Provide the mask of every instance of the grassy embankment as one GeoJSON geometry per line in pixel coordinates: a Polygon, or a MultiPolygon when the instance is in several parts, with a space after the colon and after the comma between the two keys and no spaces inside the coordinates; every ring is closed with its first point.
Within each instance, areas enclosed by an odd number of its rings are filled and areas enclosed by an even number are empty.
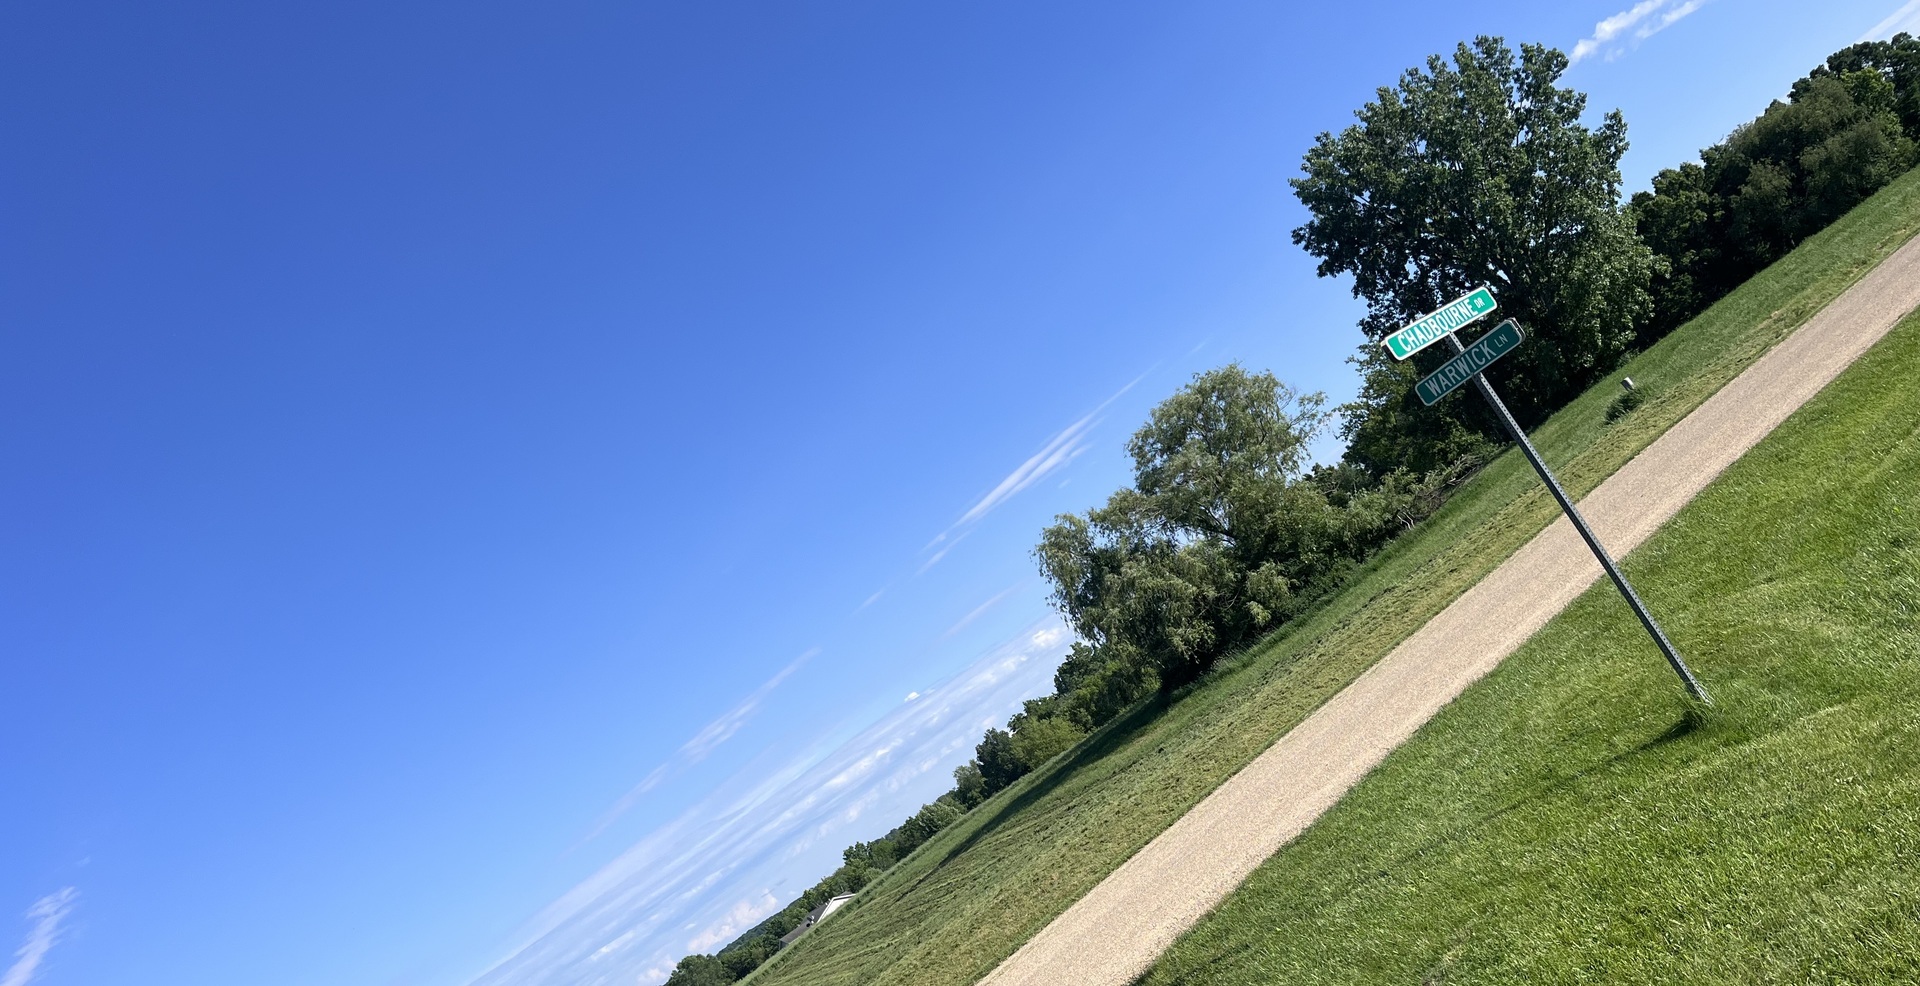
{"type": "MultiPolygon", "coordinates": [[[[1483,469],[1441,512],[1374,558],[1352,584],[1316,611],[1276,633],[1167,705],[1144,704],[988,802],[904,860],[840,914],[749,977],[753,985],[859,983],[968,984],[980,977],[1166,826],[1546,525],[1557,510],[1515,452],[1483,469]]],[[[1582,396],[1536,431],[1533,438],[1575,495],[1583,495],[1920,229],[1920,171],[1898,181],[1582,396]],[[1602,422],[1621,374],[1631,374],[1649,396],[1646,404],[1611,427],[1602,422]]],[[[1653,578],[1641,587],[1653,606],[1665,607],[1670,587],[1653,578]]]]}
{"type": "Polygon", "coordinates": [[[1671,697],[1674,684],[1609,586],[1595,587],[1426,727],[1161,958],[1145,983],[1911,983],[1920,981],[1920,372],[1920,315],[1914,316],[1727,472],[1631,558],[1630,575],[1658,592],[1662,619],[1717,694],[1720,707],[1703,717],[1682,716],[1671,697]]]}

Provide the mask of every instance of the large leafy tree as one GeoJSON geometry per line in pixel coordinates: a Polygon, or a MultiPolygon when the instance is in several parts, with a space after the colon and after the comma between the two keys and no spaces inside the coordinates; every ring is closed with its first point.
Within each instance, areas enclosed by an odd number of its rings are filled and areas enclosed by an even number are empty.
{"type": "Polygon", "coordinates": [[[1165,687],[1191,680],[1224,653],[1283,621],[1332,574],[1365,550],[1385,527],[1381,514],[1338,505],[1305,472],[1308,444],[1326,421],[1321,395],[1299,395],[1269,375],[1232,365],[1203,374],[1156,408],[1127,446],[1134,462],[1134,483],[1084,515],[1063,515],[1045,533],[1035,555],[1054,588],[1054,601],[1086,644],[1072,657],[1074,683],[1102,688],[1127,677],[1120,669],[1144,671],[1165,687]]]}
{"type": "MultiPolygon", "coordinates": [[[[1349,275],[1368,312],[1361,325],[1371,343],[1447,300],[1485,282],[1493,288],[1503,309],[1536,337],[1504,361],[1509,402],[1524,421],[1538,418],[1609,371],[1628,348],[1635,324],[1650,311],[1648,284],[1655,262],[1620,206],[1620,159],[1627,147],[1625,122],[1615,110],[1593,128],[1583,123],[1586,95],[1556,84],[1568,63],[1562,51],[1523,44],[1517,56],[1499,38],[1483,37],[1457,48],[1452,64],[1436,55],[1357,111],[1358,122],[1338,134],[1322,133],[1304,157],[1304,175],[1291,182],[1311,217],[1292,237],[1317,259],[1323,276],[1349,275]]],[[[1450,399],[1442,412],[1427,412],[1409,394],[1415,370],[1389,365],[1375,346],[1359,357],[1368,378],[1362,400],[1347,424],[1356,457],[1381,471],[1399,465],[1432,466],[1430,447],[1457,437],[1445,414],[1484,434],[1494,430],[1477,406],[1450,399]]]]}

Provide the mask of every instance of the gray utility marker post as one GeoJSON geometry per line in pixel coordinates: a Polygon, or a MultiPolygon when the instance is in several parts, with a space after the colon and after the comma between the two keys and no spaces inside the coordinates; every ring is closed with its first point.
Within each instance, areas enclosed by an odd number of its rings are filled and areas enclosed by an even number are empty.
{"type": "MultiPolygon", "coordinates": [[[[1712,705],[1712,699],[1690,670],[1600,542],[1483,374],[1476,372],[1471,379],[1482,396],[1490,405],[1574,526],[1655,642],[1668,662],[1683,681],[1691,696],[1704,704],[1712,705]]],[[[1454,333],[1448,332],[1447,338],[1456,354],[1464,353],[1465,348],[1454,333]]]]}

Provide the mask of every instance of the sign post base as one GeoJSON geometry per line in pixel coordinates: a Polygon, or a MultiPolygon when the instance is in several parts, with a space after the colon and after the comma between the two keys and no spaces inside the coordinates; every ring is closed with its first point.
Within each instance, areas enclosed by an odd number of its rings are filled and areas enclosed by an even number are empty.
{"type": "MultiPolygon", "coordinates": [[[[1483,374],[1476,371],[1471,379],[1483,398],[1487,401],[1578,532],[1654,641],[1669,664],[1680,677],[1690,695],[1702,704],[1712,705],[1712,698],[1685,663],[1584,519],[1483,374]]],[[[1447,337],[1456,354],[1465,353],[1465,348],[1456,335],[1449,333],[1447,337]]]]}

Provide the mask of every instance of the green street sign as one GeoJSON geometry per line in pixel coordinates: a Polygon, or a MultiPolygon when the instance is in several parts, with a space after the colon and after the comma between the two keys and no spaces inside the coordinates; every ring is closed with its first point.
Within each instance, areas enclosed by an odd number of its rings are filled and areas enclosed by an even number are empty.
{"type": "Polygon", "coordinates": [[[1383,340],[1383,344],[1396,359],[1406,359],[1422,349],[1495,309],[1496,303],[1489,289],[1482,286],[1463,296],[1420,318],[1383,340]]]}
{"type": "Polygon", "coordinates": [[[1416,383],[1416,391],[1425,404],[1429,406],[1470,380],[1484,368],[1516,348],[1524,338],[1524,334],[1517,323],[1510,319],[1499,324],[1433,373],[1416,383]]]}

